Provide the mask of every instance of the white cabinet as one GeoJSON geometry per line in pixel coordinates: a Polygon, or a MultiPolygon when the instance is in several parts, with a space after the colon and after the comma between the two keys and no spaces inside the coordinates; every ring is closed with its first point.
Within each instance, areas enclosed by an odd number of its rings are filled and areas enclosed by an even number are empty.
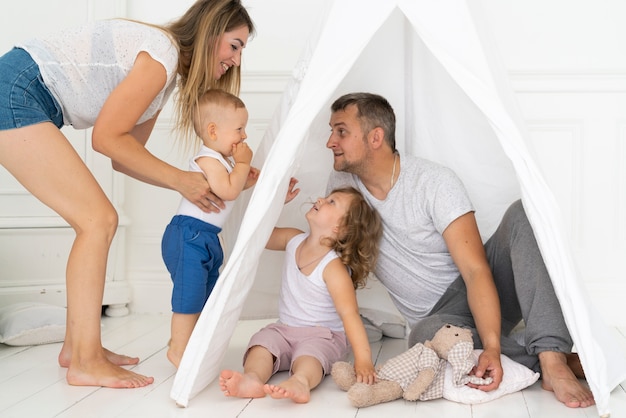
{"type": "MultiPolygon", "coordinates": [[[[4,168],[0,167],[0,306],[23,301],[36,301],[63,306],[66,304],[65,273],[68,255],[75,236],[73,229],[59,216],[36,199],[17,182],[4,168]]],[[[96,153],[91,149],[90,142],[91,131],[77,131],[70,128],[63,128],[64,133],[95,176],[109,198],[118,210],[120,222],[109,255],[103,305],[109,305],[105,313],[112,316],[124,315],[128,312],[127,305],[130,300],[131,290],[125,275],[125,237],[128,220],[120,209],[123,202],[123,183],[121,175],[112,170],[110,160],[96,153]]]]}
{"type": "MultiPolygon", "coordinates": [[[[37,301],[64,306],[66,302],[65,279],[66,262],[74,237],[74,232],[63,219],[36,199],[19,184],[4,168],[0,166],[0,306],[21,301],[37,301]]],[[[18,41],[82,24],[88,21],[126,16],[127,0],[63,0],[62,11],[58,2],[47,2],[39,0],[10,1],[0,15],[0,24],[3,29],[0,41],[0,54],[7,52],[18,41]]],[[[128,219],[121,210],[123,202],[123,183],[120,175],[113,172],[110,161],[92,150],[90,141],[91,130],[79,131],[65,127],[63,131],[97,179],[105,192],[118,210],[120,225],[110,251],[103,304],[108,306],[107,315],[122,315],[127,313],[127,304],[130,300],[131,290],[125,275],[125,238],[128,219]]]]}

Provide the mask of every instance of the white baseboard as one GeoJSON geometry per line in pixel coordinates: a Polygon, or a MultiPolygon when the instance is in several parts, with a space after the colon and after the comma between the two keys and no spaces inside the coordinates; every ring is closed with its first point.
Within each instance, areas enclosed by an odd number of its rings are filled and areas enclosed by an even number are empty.
{"type": "Polygon", "coordinates": [[[131,280],[132,300],[129,305],[131,313],[167,313],[171,312],[171,299],[172,287],[171,282],[167,282],[163,280],[131,280]]]}
{"type": "MultiPolygon", "coordinates": [[[[67,294],[65,284],[56,284],[52,285],[43,285],[15,286],[0,288],[0,306],[5,306],[13,303],[26,302],[35,302],[49,304],[64,307],[67,305],[67,294]]],[[[131,289],[127,281],[106,281],[103,299],[103,305],[127,305],[131,300],[131,289]]]]}
{"type": "MultiPolygon", "coordinates": [[[[132,299],[129,305],[130,311],[134,313],[167,313],[171,312],[171,283],[160,280],[130,281],[132,295],[132,299]]],[[[623,298],[626,294],[626,285],[619,289],[614,287],[596,286],[587,285],[588,293],[595,309],[597,310],[608,326],[626,326],[626,318],[623,298]]],[[[371,303],[372,291],[376,291],[379,289],[369,289],[369,291],[360,291],[361,296],[368,296],[364,298],[360,296],[360,302],[367,306],[371,303]]],[[[385,303],[385,307],[389,307],[389,311],[396,311],[392,304],[385,303]]]]}

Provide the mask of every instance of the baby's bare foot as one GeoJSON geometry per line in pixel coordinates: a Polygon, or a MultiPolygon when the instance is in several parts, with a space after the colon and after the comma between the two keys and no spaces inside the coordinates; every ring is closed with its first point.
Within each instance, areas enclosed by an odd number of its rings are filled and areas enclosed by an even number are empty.
{"type": "Polygon", "coordinates": [[[556,398],[567,406],[573,408],[583,408],[596,404],[591,391],[580,382],[573,371],[568,365],[568,359],[565,354],[561,353],[547,351],[539,354],[540,363],[542,372],[542,388],[546,390],[554,392],[556,398]]]}
{"type": "Polygon", "coordinates": [[[177,352],[176,352],[170,348],[167,352],[167,357],[170,362],[177,368],[178,368],[182,359],[182,354],[177,352]]]}
{"type": "Polygon", "coordinates": [[[263,388],[263,383],[256,375],[250,374],[242,374],[242,373],[230,370],[223,370],[220,374],[219,380],[220,388],[225,396],[231,397],[250,398],[258,398],[265,397],[266,394],[263,388]]]}
{"type": "Polygon", "coordinates": [[[295,376],[291,376],[289,379],[277,385],[272,385],[266,384],[264,387],[265,393],[270,395],[273,399],[290,399],[297,403],[307,403],[310,399],[310,388],[305,382],[301,381],[295,376]]]}

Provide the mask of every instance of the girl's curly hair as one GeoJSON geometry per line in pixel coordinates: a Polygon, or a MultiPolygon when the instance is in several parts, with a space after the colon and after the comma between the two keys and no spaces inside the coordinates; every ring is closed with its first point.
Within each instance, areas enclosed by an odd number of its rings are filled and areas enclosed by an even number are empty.
{"type": "Polygon", "coordinates": [[[330,243],[332,248],[337,252],[342,263],[350,269],[353,284],[355,289],[364,288],[368,275],[374,268],[378,257],[380,240],[382,236],[382,221],[377,211],[370,206],[359,190],[352,187],[334,189],[331,193],[343,193],[352,196],[350,205],[345,215],[342,219],[342,223],[339,236],[335,241],[330,243]]]}

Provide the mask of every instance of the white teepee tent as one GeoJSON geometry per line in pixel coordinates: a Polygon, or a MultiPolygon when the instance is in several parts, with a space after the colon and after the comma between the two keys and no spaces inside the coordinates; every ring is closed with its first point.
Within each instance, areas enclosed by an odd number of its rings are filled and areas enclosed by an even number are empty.
{"type": "Polygon", "coordinates": [[[310,50],[306,50],[283,97],[283,101],[255,157],[255,165],[263,162],[261,176],[253,191],[239,229],[231,227],[230,234],[237,234],[229,259],[195,329],[181,363],[170,395],[182,407],[214,379],[251,286],[265,243],[283,208],[283,202],[290,176],[296,176],[304,187],[309,181],[315,184],[317,196],[323,194],[331,163],[330,153],[324,147],[328,135],[329,105],[341,94],[352,91],[370,91],[387,97],[396,111],[398,122],[398,147],[401,152],[417,155],[442,163],[454,169],[464,182],[477,209],[477,218],[484,238],[492,233],[506,208],[514,199],[521,197],[541,249],[596,401],[599,415],[609,414],[609,394],[626,376],[626,361],[605,325],[586,297],[567,243],[557,205],[525,145],[523,127],[516,119],[513,95],[504,82],[505,78],[492,57],[487,38],[481,32],[483,26],[471,0],[335,0],[310,50]],[[395,55],[390,45],[403,46],[395,55]]]}

